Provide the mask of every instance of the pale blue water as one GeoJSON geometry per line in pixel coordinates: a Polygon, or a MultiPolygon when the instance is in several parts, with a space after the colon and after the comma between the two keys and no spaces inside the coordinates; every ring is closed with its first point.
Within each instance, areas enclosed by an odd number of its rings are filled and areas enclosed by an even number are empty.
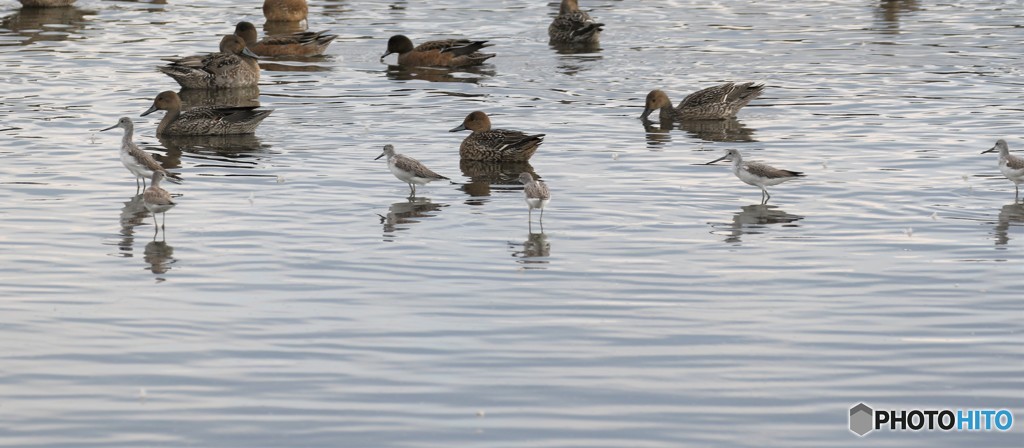
{"type": "Polygon", "coordinates": [[[564,55],[547,46],[546,29],[557,3],[311,1],[309,28],[340,34],[324,58],[266,61],[258,101],[276,112],[248,139],[162,142],[153,136],[160,115],[140,118],[158,92],[179,87],[155,69],[161,58],[208,52],[241,19],[263,24],[258,1],[148,3],[80,0],[74,8],[32,14],[6,0],[0,3],[0,265],[0,446],[347,446],[358,447],[1021,446],[1024,403],[1024,311],[1024,206],[1013,204],[1013,185],[998,172],[994,154],[979,155],[1001,137],[1022,152],[1020,43],[1024,13],[1015,2],[582,1],[606,27],[600,52],[564,55]],[[531,166],[553,189],[542,235],[530,231],[521,192],[514,183],[421,186],[416,202],[376,157],[386,142],[460,184],[470,181],[459,165],[457,146],[465,134],[447,133],[472,110],[486,110],[496,126],[548,134],[531,166]],[[847,430],[847,409],[861,400],[880,408],[1011,408],[1018,418],[1011,433],[874,433],[861,440],[847,430]],[[638,119],[646,92],[662,87],[676,103],[688,93],[723,81],[765,81],[766,91],[727,126],[646,132],[638,119]],[[168,214],[166,234],[153,240],[152,216],[138,208],[133,180],[116,158],[121,131],[96,132],[124,116],[134,117],[137,140],[187,181],[166,188],[183,196],[168,214]],[[421,41],[460,36],[492,40],[497,57],[480,70],[452,73],[398,73],[377,61],[396,32],[421,41]],[[809,177],[773,188],[769,207],[757,206],[761,192],[736,180],[726,166],[701,166],[727,148],[809,177]]]}

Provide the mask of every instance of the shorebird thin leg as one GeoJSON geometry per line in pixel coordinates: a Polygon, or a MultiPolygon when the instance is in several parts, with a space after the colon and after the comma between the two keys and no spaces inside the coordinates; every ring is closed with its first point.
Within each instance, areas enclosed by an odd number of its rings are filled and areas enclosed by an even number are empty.
{"type": "Polygon", "coordinates": [[[763,194],[763,199],[762,204],[766,204],[770,198],[771,197],[767,190],[762,188],[763,194]]]}
{"type": "Polygon", "coordinates": [[[163,213],[162,214],[162,218],[161,229],[165,229],[166,216],[166,212],[165,212],[163,213]]]}

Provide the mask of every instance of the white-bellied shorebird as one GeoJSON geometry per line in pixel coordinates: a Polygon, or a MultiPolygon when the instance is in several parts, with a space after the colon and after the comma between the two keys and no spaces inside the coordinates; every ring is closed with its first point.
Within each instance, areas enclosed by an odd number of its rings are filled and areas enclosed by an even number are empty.
{"type": "Polygon", "coordinates": [[[1005,140],[999,139],[993,147],[983,152],[981,154],[998,151],[999,155],[998,166],[1003,175],[1015,185],[1015,202],[1017,202],[1019,195],[1019,184],[1024,181],[1024,158],[1009,154],[1008,146],[1005,140]]]}
{"type": "Polygon", "coordinates": [[[536,180],[530,173],[522,172],[519,178],[520,182],[524,184],[524,195],[529,211],[528,216],[532,224],[532,210],[536,208],[541,210],[540,222],[543,226],[543,211],[550,201],[550,193],[546,184],[540,180],[536,180]]]}
{"type": "Polygon", "coordinates": [[[159,186],[160,182],[165,176],[164,171],[155,171],[152,176],[152,184],[143,192],[143,199],[144,207],[152,213],[154,218],[154,224],[157,228],[157,230],[165,228],[166,212],[177,204],[173,201],[170,193],[159,186]],[[163,214],[163,219],[161,224],[157,227],[156,214],[163,214]]]}
{"type": "Polygon", "coordinates": [[[738,150],[734,149],[728,149],[723,157],[707,163],[709,165],[722,160],[729,160],[732,164],[733,173],[746,184],[759,187],[762,191],[762,204],[767,203],[771,196],[766,189],[767,186],[773,186],[798,177],[803,177],[804,173],[779,169],[762,163],[754,162],[744,162],[738,150]]]}
{"type": "Polygon", "coordinates": [[[383,151],[374,161],[386,156],[389,169],[395,177],[409,185],[410,189],[410,197],[415,196],[415,185],[424,185],[432,181],[439,180],[447,180],[449,179],[434,172],[418,161],[410,157],[396,153],[392,145],[388,144],[384,146],[383,151]]]}
{"type": "Polygon", "coordinates": [[[121,117],[116,125],[100,130],[104,131],[116,128],[122,128],[124,131],[120,154],[120,159],[124,166],[136,177],[137,191],[139,187],[139,179],[142,179],[142,187],[145,187],[145,180],[152,177],[154,172],[160,171],[166,175],[169,181],[179,184],[182,180],[176,173],[169,173],[148,153],[140,149],[133,141],[134,124],[129,117],[121,117]]]}

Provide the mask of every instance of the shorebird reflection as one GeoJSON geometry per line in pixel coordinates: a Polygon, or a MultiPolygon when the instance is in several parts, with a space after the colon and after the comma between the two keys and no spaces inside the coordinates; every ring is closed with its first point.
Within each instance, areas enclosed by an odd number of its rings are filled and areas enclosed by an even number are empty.
{"type": "Polygon", "coordinates": [[[382,215],[378,215],[383,228],[384,241],[394,241],[397,235],[397,231],[409,229],[409,224],[414,224],[420,222],[419,218],[429,218],[437,215],[435,212],[448,205],[444,204],[431,202],[430,198],[424,197],[411,197],[406,201],[396,202],[391,205],[386,216],[382,215]]]}
{"type": "Polygon", "coordinates": [[[1024,224],[1024,204],[1015,202],[1003,206],[1000,210],[994,230],[995,240],[995,246],[1006,246],[1012,238],[1010,236],[1010,228],[1014,226],[1019,227],[1024,224]]]}
{"type": "Polygon", "coordinates": [[[797,227],[798,225],[792,223],[804,219],[803,216],[788,213],[773,205],[754,204],[741,207],[740,211],[734,214],[730,223],[710,223],[716,234],[723,234],[727,237],[723,240],[728,243],[741,243],[743,234],[754,235],[764,233],[769,226],[775,224],[781,224],[785,227],[797,227]]]}

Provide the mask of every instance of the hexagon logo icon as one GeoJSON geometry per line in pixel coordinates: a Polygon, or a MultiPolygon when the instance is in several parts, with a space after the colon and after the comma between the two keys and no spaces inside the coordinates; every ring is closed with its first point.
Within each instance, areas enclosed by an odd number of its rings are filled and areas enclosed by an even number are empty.
{"type": "Polygon", "coordinates": [[[850,408],[849,425],[849,430],[859,436],[863,436],[870,432],[874,429],[873,420],[873,409],[864,403],[860,403],[850,408]]]}

